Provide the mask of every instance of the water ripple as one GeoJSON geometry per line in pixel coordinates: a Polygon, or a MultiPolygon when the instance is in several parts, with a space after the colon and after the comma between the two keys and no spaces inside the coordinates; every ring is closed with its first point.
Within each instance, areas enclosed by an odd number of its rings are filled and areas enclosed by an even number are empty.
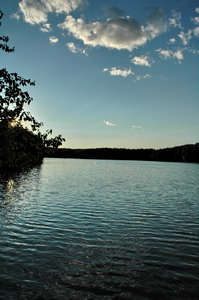
{"type": "Polygon", "coordinates": [[[14,175],[1,174],[0,179],[0,257],[1,273],[0,277],[1,291],[0,299],[52,299],[56,300],[73,299],[170,299],[199,299],[199,218],[199,188],[197,182],[199,175],[199,166],[195,164],[187,164],[144,162],[46,159],[41,168],[36,168],[27,173],[14,175]]]}

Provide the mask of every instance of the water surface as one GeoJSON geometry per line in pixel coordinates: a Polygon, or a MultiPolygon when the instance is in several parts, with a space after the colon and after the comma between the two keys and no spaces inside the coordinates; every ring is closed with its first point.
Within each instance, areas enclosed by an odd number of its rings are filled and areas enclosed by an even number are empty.
{"type": "Polygon", "coordinates": [[[54,159],[45,159],[42,166],[25,173],[12,175],[0,174],[0,299],[52,299],[56,300],[73,299],[199,299],[199,164],[132,161],[54,159]]]}

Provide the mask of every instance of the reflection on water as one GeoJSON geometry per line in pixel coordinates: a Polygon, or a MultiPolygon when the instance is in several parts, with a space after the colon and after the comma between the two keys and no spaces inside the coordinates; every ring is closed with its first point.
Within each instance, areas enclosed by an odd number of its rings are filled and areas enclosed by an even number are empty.
{"type": "Polygon", "coordinates": [[[0,299],[131,299],[198,299],[199,293],[199,191],[198,181],[199,175],[199,164],[186,164],[151,162],[45,159],[44,165],[22,174],[0,174],[0,264],[1,268],[0,281],[1,290],[0,299]]]}
{"type": "Polygon", "coordinates": [[[18,211],[25,208],[30,204],[29,200],[39,181],[40,171],[40,166],[28,171],[21,173],[12,173],[10,174],[5,172],[2,174],[0,174],[0,200],[1,198],[0,207],[1,209],[0,214],[2,213],[7,215],[7,217],[14,215],[16,216],[18,211]]]}

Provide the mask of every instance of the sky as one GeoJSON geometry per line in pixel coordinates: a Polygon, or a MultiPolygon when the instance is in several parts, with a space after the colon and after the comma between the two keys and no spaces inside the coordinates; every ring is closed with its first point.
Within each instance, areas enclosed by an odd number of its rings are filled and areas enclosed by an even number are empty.
{"type": "Polygon", "coordinates": [[[61,134],[67,141],[62,145],[67,148],[92,148],[101,147],[124,148],[162,148],[195,143],[199,142],[199,0],[53,0],[1,0],[0,10],[4,13],[0,35],[5,35],[10,37],[9,46],[15,46],[15,53],[8,53],[0,52],[0,58],[1,68],[6,67],[9,72],[16,72],[21,76],[27,79],[35,80],[36,86],[27,89],[34,100],[28,109],[37,120],[44,123],[42,131],[52,128],[54,135],[61,134]]]}

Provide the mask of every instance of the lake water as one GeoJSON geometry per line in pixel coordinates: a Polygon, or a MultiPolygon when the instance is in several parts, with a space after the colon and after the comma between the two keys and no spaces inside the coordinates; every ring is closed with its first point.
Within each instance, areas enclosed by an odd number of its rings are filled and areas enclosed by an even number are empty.
{"type": "Polygon", "coordinates": [[[11,176],[0,174],[0,299],[21,299],[56,300],[75,299],[79,300],[90,299],[180,299],[199,299],[199,164],[174,163],[135,161],[52,159],[44,159],[42,166],[25,173],[11,176]]]}

